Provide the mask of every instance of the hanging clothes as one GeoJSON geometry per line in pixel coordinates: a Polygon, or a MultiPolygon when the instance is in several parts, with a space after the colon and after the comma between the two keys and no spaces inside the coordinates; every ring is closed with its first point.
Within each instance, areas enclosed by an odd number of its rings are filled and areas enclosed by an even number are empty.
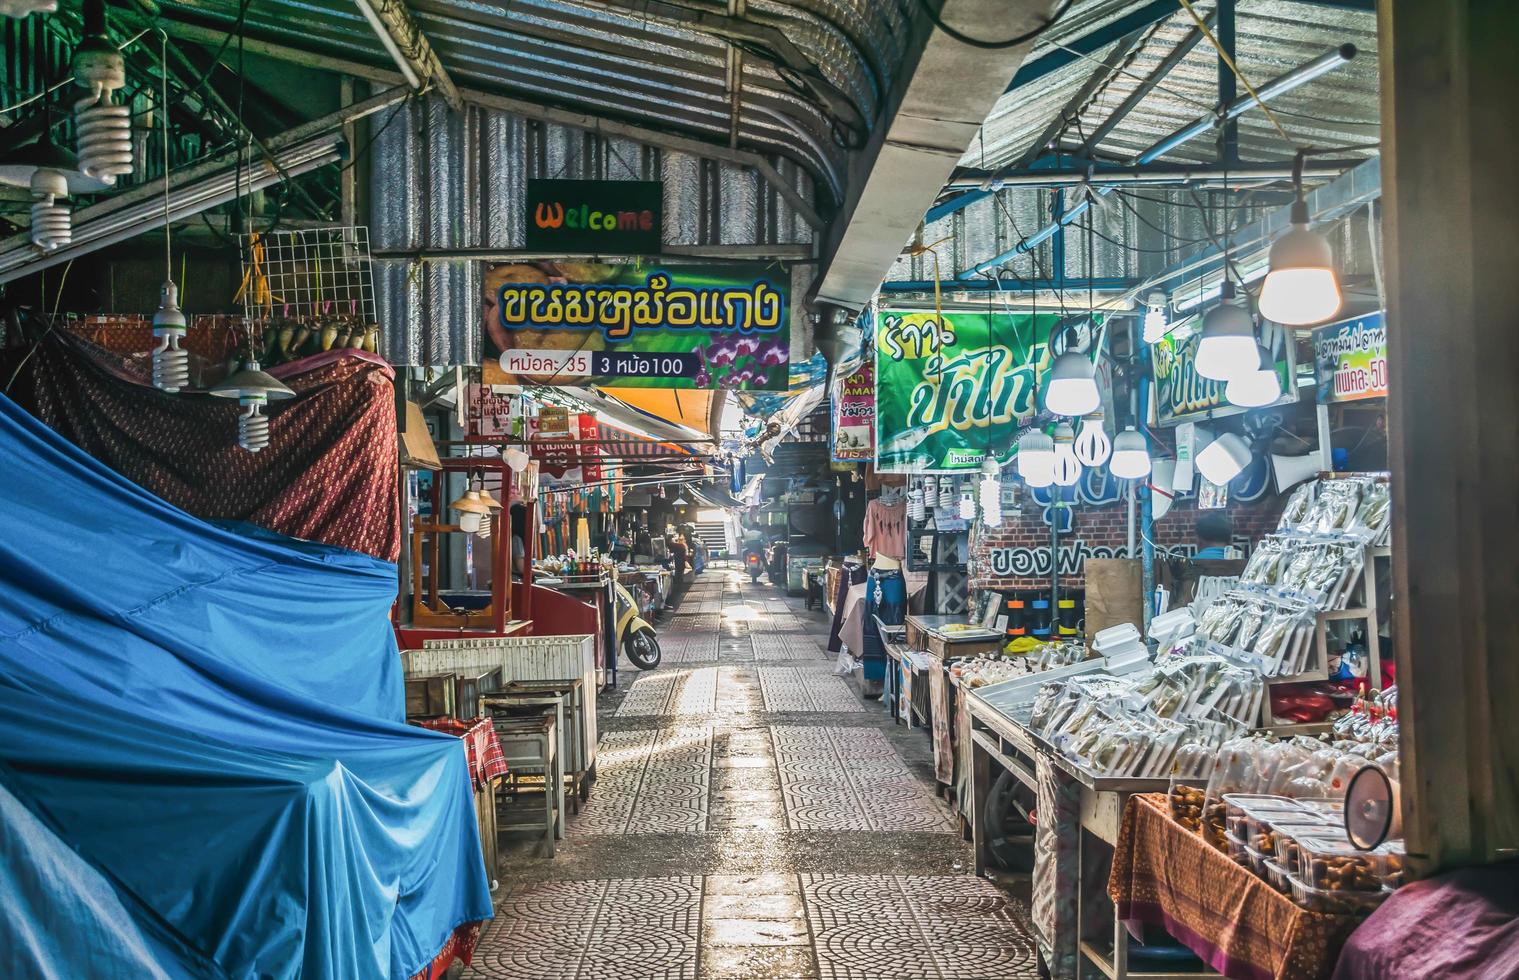
{"type": "Polygon", "coordinates": [[[890,501],[880,499],[872,500],[867,504],[864,523],[864,545],[871,558],[888,557],[900,561],[905,558],[907,530],[906,519],[906,500],[902,496],[890,501]]]}
{"type": "Polygon", "coordinates": [[[839,576],[833,604],[834,612],[830,628],[827,650],[831,653],[839,653],[843,646],[841,634],[850,586],[865,582],[867,571],[864,565],[857,563],[847,563],[839,576]]]}

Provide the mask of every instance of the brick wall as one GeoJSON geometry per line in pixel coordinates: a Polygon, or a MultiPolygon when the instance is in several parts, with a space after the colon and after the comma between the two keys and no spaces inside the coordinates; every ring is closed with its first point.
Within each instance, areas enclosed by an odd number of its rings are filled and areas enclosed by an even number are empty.
{"type": "MultiPolygon", "coordinates": [[[[979,528],[972,541],[972,587],[1015,590],[1047,588],[1050,576],[1050,527],[1042,519],[1043,507],[1027,499],[1021,508],[1006,507],[1001,527],[994,529],[979,528]]],[[[1074,504],[1072,532],[1060,535],[1062,582],[1078,588],[1085,557],[1124,557],[1127,539],[1127,504],[1120,502],[1101,505],[1074,504]]],[[[1276,527],[1285,499],[1272,493],[1255,502],[1230,505],[1226,512],[1232,521],[1236,544],[1246,548],[1276,527]]],[[[1155,523],[1154,540],[1157,546],[1191,552],[1196,546],[1194,527],[1198,514],[1194,500],[1178,501],[1164,517],[1155,523]]]]}

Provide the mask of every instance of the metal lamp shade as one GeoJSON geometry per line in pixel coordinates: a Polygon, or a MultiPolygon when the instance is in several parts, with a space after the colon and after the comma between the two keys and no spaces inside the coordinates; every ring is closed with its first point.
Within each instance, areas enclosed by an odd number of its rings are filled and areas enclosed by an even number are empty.
{"type": "Polygon", "coordinates": [[[1234,302],[1224,301],[1210,310],[1204,318],[1195,361],[1195,371],[1204,378],[1217,381],[1227,381],[1243,372],[1254,369],[1258,361],[1256,340],[1253,322],[1248,311],[1234,302]]]}
{"type": "Polygon", "coordinates": [[[1100,396],[1094,377],[1095,371],[1093,363],[1083,355],[1074,351],[1067,351],[1055,360],[1046,391],[1046,407],[1052,413],[1064,416],[1081,416],[1096,411],[1100,404],[1100,396]]]}
{"type": "Polygon", "coordinates": [[[1323,322],[1333,317],[1342,306],[1342,296],[1333,265],[1333,255],[1326,240],[1303,224],[1294,223],[1289,231],[1273,244],[1270,254],[1270,270],[1263,284],[1259,304],[1262,316],[1271,321],[1288,325],[1303,325],[1323,322]]]}
{"type": "Polygon", "coordinates": [[[294,397],[295,392],[277,379],[262,370],[257,361],[248,361],[243,368],[225,379],[219,384],[210,389],[209,393],[221,397],[240,398],[261,396],[267,400],[281,400],[294,397]]]}

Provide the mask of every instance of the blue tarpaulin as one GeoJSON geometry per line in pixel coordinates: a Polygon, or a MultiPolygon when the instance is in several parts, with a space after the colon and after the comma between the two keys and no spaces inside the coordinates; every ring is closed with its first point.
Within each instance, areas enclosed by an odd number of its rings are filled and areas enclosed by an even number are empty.
{"type": "Polygon", "coordinates": [[[164,977],[404,979],[425,969],[458,925],[490,917],[490,898],[461,740],[405,725],[400,662],[387,616],[396,588],[396,566],[354,552],[201,521],[163,502],[91,459],[0,395],[0,808],[0,838],[35,858],[0,878],[0,966],[5,976],[138,977],[137,960],[151,957],[164,977]]]}

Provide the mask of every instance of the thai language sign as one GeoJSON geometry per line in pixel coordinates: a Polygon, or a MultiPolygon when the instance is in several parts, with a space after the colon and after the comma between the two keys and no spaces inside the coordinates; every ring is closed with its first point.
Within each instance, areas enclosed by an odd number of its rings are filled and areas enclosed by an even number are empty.
{"type": "Polygon", "coordinates": [[[989,450],[1004,464],[1014,454],[1017,434],[1035,419],[1039,410],[1035,380],[1049,372],[1048,338],[1061,316],[951,311],[939,315],[932,311],[880,310],[875,325],[877,394],[876,445],[878,471],[888,473],[952,472],[977,469],[989,450]]]}
{"type": "Polygon", "coordinates": [[[485,339],[484,384],[538,383],[567,386],[616,385],[632,387],[784,390],[787,386],[789,344],[788,273],[760,264],[655,268],[626,265],[533,262],[489,266],[483,277],[482,316],[485,339]]]}
{"type": "Polygon", "coordinates": [[[532,251],[581,252],[604,254],[658,254],[662,244],[663,183],[656,181],[604,181],[561,179],[531,179],[527,182],[526,205],[526,247],[532,251]]]}
{"type": "MultiPolygon", "coordinates": [[[[1154,420],[1160,426],[1173,426],[1183,422],[1237,414],[1247,410],[1229,403],[1225,395],[1226,383],[1203,378],[1195,369],[1197,347],[1201,338],[1199,318],[1180,324],[1151,348],[1155,385],[1153,392],[1154,420]]],[[[1289,404],[1297,401],[1291,347],[1285,330],[1269,329],[1267,338],[1283,395],[1274,405],[1289,404]]]]}
{"type": "Polygon", "coordinates": [[[1386,328],[1383,313],[1377,313],[1315,329],[1313,335],[1317,399],[1321,403],[1340,402],[1387,396],[1386,328]]]}
{"type": "Polygon", "coordinates": [[[833,461],[872,461],[875,456],[875,433],[876,399],[874,363],[868,360],[838,386],[832,401],[832,415],[833,461]]]}

